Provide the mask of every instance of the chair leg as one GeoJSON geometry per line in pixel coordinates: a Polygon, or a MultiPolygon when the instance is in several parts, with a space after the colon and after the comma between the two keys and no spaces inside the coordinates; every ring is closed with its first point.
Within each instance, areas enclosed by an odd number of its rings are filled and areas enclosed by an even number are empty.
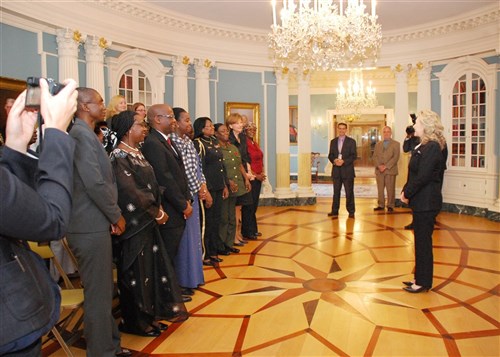
{"type": "Polygon", "coordinates": [[[56,327],[53,327],[51,331],[56,338],[62,348],[68,357],[72,357],[74,356],[62,337],[56,327]]]}

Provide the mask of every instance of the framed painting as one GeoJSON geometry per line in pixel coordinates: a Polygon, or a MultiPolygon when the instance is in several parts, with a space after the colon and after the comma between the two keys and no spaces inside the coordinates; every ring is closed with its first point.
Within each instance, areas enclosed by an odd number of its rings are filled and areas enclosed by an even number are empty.
{"type": "Polygon", "coordinates": [[[260,146],[260,103],[230,102],[224,102],[224,109],[225,117],[227,117],[231,114],[238,113],[243,116],[247,117],[249,123],[254,123],[256,127],[256,136],[255,140],[260,146]]]}

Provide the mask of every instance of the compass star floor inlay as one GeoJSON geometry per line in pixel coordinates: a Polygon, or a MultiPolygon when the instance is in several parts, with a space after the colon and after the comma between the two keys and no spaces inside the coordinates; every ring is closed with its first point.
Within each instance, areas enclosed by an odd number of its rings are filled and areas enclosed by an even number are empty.
{"type": "MultiPolygon", "coordinates": [[[[410,294],[402,290],[401,281],[412,279],[413,259],[413,233],[402,228],[412,220],[408,209],[397,208],[394,213],[373,212],[377,200],[357,198],[356,219],[350,219],[342,209],[339,218],[327,218],[331,200],[320,198],[315,206],[297,207],[260,207],[258,211],[259,227],[263,237],[242,247],[240,253],[227,256],[218,268],[204,267],[206,284],[198,289],[187,307],[191,315],[187,321],[170,325],[168,330],[155,339],[123,334],[122,345],[134,351],[134,356],[456,356],[500,356],[500,224],[486,219],[443,212],[438,216],[434,238],[434,287],[429,293],[410,294]]],[[[64,355],[54,342],[45,349],[45,355],[56,356],[64,355]]],[[[72,349],[76,356],[85,355],[78,343],[72,349]]]]}

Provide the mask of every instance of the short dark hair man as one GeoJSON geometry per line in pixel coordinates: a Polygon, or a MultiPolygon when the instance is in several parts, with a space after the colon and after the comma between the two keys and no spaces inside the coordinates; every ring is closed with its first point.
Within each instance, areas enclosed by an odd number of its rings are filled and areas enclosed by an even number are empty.
{"type": "Polygon", "coordinates": [[[328,158],[333,165],[332,172],[334,191],[333,196],[332,209],[328,216],[331,217],[338,216],[340,204],[340,197],[342,185],[344,186],[346,195],[346,208],[349,214],[349,218],[354,218],[355,211],[354,190],[354,180],[355,176],[354,163],[357,157],[356,141],[346,135],[347,129],[347,124],[343,123],[337,124],[338,136],[331,140],[328,158]]]}

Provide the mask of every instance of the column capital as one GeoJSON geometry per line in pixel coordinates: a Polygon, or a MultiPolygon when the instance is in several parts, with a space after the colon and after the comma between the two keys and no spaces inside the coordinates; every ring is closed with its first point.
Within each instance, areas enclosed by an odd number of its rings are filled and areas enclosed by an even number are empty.
{"type": "Polygon", "coordinates": [[[422,63],[423,62],[418,62],[415,66],[418,78],[419,81],[424,80],[429,80],[432,68],[428,62],[422,63]]]}
{"type": "Polygon", "coordinates": [[[104,59],[104,53],[109,45],[107,41],[102,37],[99,38],[98,36],[88,35],[84,45],[85,51],[86,60],[92,62],[96,62],[103,63],[104,59]]]}
{"type": "Polygon", "coordinates": [[[209,77],[210,71],[215,65],[215,63],[208,59],[203,60],[201,59],[195,59],[194,64],[195,68],[195,72],[196,78],[201,79],[208,79],[209,77]]]}
{"type": "Polygon", "coordinates": [[[397,65],[391,68],[395,75],[397,84],[398,83],[407,83],[408,79],[408,76],[412,68],[411,64],[404,66],[400,64],[397,65]]]}
{"type": "Polygon", "coordinates": [[[187,56],[175,56],[172,62],[173,68],[173,72],[174,76],[182,76],[187,77],[187,72],[189,65],[191,62],[190,58],[187,56]]]}
{"type": "Polygon", "coordinates": [[[56,29],[56,39],[58,46],[58,53],[60,56],[73,57],[78,57],[78,48],[81,42],[85,41],[85,37],[77,30],[74,31],[70,29],[66,28],[67,29],[56,29]]]}

